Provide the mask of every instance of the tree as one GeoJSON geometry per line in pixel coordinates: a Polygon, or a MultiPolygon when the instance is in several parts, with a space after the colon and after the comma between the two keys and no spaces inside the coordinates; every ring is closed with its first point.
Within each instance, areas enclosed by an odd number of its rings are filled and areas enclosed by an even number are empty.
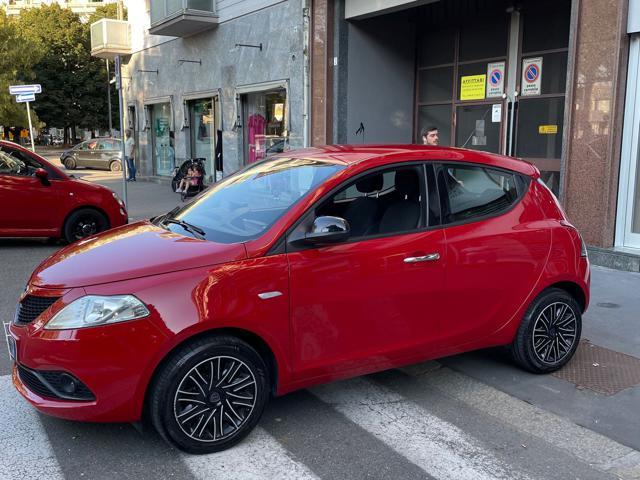
{"type": "MultiPolygon", "coordinates": [[[[97,128],[108,128],[107,110],[107,96],[108,80],[104,61],[90,56],[90,35],[88,23],[82,23],[78,15],[54,3],[23,11],[16,21],[16,25],[25,37],[35,44],[40,56],[33,66],[35,77],[42,86],[43,90],[34,106],[39,118],[49,126],[63,127],[65,132],[65,143],[70,129],[72,138],[76,137],[75,130],[77,126],[93,130],[97,128]]],[[[111,14],[109,8],[102,8],[98,15],[111,14]]]]}
{"type": "Polygon", "coordinates": [[[0,58],[0,125],[7,126],[19,126],[28,125],[25,105],[16,103],[14,96],[9,94],[9,85],[28,83],[35,78],[31,67],[39,59],[39,52],[31,40],[26,37],[17,29],[15,24],[8,19],[4,11],[0,9],[0,50],[2,54],[0,58]]]}

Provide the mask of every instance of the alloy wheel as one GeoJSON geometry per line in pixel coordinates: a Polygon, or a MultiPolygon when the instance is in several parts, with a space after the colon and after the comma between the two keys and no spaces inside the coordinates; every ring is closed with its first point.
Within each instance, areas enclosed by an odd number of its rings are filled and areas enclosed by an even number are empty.
{"type": "Polygon", "coordinates": [[[89,236],[94,234],[98,232],[98,222],[96,218],[90,215],[80,217],[74,225],[73,232],[74,237],[78,240],[89,236]]]}
{"type": "Polygon", "coordinates": [[[174,396],[173,409],[176,422],[185,435],[200,442],[219,442],[232,436],[244,425],[256,406],[257,388],[255,376],[249,367],[241,360],[228,356],[214,356],[201,362],[190,370],[182,379],[174,396]]]}
{"type": "Polygon", "coordinates": [[[532,339],[533,351],[538,360],[545,364],[555,364],[560,362],[571,352],[577,337],[577,317],[571,306],[563,302],[555,302],[543,309],[536,319],[534,325],[532,339]]]}

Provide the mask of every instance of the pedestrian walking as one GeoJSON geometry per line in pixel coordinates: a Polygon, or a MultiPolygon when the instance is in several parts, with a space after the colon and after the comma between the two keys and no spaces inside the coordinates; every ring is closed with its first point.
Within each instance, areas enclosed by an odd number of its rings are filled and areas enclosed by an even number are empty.
{"type": "Polygon", "coordinates": [[[133,138],[130,130],[125,131],[125,158],[127,166],[128,176],[127,181],[136,181],[136,171],[134,158],[135,142],[133,138]]]}

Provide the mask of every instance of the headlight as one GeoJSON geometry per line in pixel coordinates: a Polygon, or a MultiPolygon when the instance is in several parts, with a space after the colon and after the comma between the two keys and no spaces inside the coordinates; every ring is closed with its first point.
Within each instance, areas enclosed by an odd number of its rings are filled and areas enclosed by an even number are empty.
{"type": "Polygon", "coordinates": [[[112,192],[112,194],[114,198],[118,203],[121,207],[124,207],[124,203],[120,198],[115,192],[112,192]]]}
{"type": "Polygon", "coordinates": [[[88,295],[75,300],[60,311],[43,327],[48,330],[69,329],[75,329],[102,325],[138,319],[149,315],[149,311],[145,305],[135,297],[131,295],[103,296],[88,295]]]}

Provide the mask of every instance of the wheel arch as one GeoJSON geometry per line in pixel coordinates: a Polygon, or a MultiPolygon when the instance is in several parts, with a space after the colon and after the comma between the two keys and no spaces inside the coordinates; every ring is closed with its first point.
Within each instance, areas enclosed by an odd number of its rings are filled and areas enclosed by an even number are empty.
{"type": "Polygon", "coordinates": [[[581,286],[574,282],[568,281],[563,281],[548,285],[543,291],[553,288],[557,288],[566,291],[577,302],[581,309],[581,313],[585,312],[587,305],[587,297],[584,291],[581,286]]]}

